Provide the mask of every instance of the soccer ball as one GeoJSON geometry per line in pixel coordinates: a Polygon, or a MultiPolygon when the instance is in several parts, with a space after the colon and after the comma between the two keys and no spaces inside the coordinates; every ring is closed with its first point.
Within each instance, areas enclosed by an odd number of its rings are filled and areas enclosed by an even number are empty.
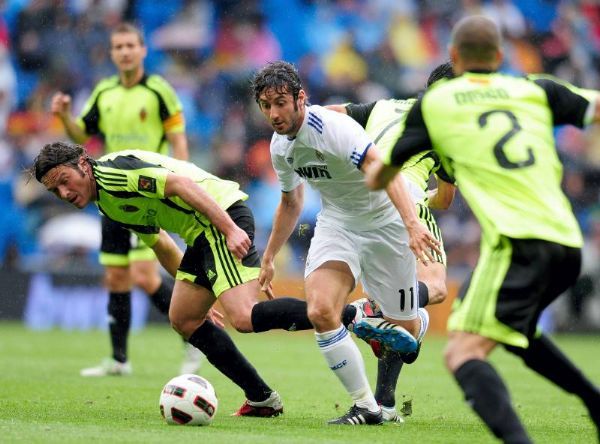
{"type": "Polygon", "coordinates": [[[159,405],[161,414],[168,424],[183,425],[196,425],[200,426],[209,425],[212,421],[217,411],[218,403],[217,397],[213,386],[206,379],[196,375],[190,374],[185,374],[176,377],[167,382],[162,391],[160,396],[159,405]]]}

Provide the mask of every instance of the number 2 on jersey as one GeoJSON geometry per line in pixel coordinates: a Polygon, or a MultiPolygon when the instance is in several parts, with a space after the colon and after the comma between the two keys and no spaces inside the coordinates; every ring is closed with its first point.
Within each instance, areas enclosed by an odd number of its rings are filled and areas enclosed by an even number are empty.
{"type": "Polygon", "coordinates": [[[487,124],[489,116],[495,113],[504,114],[509,120],[512,126],[512,128],[502,136],[494,146],[494,154],[500,166],[507,169],[514,169],[527,167],[532,165],[536,162],[531,147],[527,147],[527,159],[514,162],[508,159],[504,150],[505,144],[522,129],[515,115],[511,111],[505,110],[491,110],[480,115],[478,121],[480,128],[484,128],[487,124]]]}

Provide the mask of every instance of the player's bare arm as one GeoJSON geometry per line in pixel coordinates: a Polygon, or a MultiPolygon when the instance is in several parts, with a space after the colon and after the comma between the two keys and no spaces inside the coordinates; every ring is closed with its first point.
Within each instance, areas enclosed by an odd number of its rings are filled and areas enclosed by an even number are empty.
{"type": "Polygon", "coordinates": [[[455,194],[456,190],[456,186],[438,178],[436,188],[428,191],[428,206],[433,209],[444,210],[448,209],[453,201],[455,194]]]}
{"type": "Polygon", "coordinates": [[[386,165],[379,159],[375,159],[363,168],[366,175],[366,184],[369,189],[374,190],[380,190],[386,188],[389,183],[399,172],[401,168],[386,165]]]}
{"type": "Polygon", "coordinates": [[[205,215],[216,228],[225,236],[227,244],[227,248],[240,260],[245,257],[251,245],[251,242],[246,232],[236,225],[226,211],[221,208],[211,196],[191,179],[186,177],[174,174],[168,174],[165,186],[165,197],[177,196],[197,211],[205,215]]]}
{"type": "Polygon", "coordinates": [[[386,191],[392,202],[399,212],[407,229],[409,236],[409,246],[418,260],[422,261],[426,265],[430,262],[436,262],[432,252],[442,254],[439,248],[440,243],[420,220],[416,215],[415,206],[407,190],[404,178],[401,174],[397,174],[391,182],[386,186],[386,191]]]}
{"type": "Polygon", "coordinates": [[[166,137],[170,144],[172,151],[172,157],[176,158],[176,159],[188,161],[189,155],[188,144],[186,134],[183,132],[178,132],[176,133],[167,133],[166,137]]]}
{"type": "Polygon", "coordinates": [[[172,238],[165,231],[160,229],[158,241],[151,247],[154,251],[160,263],[171,276],[176,277],[177,270],[179,267],[183,257],[183,253],[172,238]]]}
{"type": "Polygon", "coordinates": [[[75,142],[81,144],[87,141],[89,137],[85,132],[75,121],[71,113],[71,96],[58,91],[53,97],[51,101],[51,112],[60,119],[69,138],[75,142]]]}
{"type": "Polygon", "coordinates": [[[296,226],[304,203],[304,185],[302,184],[293,190],[286,192],[282,192],[281,200],[276,210],[272,230],[262,259],[259,280],[262,291],[268,292],[274,276],[274,258],[281,248],[288,240],[296,226]]]}

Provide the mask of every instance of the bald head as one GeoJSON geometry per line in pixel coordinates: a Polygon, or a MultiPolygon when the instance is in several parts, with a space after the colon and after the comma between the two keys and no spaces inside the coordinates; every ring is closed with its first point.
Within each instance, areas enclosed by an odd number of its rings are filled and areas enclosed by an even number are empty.
{"type": "Polygon", "coordinates": [[[501,52],[502,39],[500,31],[495,23],[489,18],[482,16],[469,16],[459,21],[454,27],[452,32],[450,48],[452,57],[458,57],[467,69],[471,67],[496,69],[495,62],[499,62],[498,56],[501,52]]]}

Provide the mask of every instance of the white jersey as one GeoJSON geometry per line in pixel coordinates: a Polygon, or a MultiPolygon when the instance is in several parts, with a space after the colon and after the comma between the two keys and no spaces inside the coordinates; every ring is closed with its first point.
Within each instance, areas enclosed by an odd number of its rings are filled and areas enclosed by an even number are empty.
{"type": "Polygon", "coordinates": [[[271,143],[271,158],[283,192],[291,191],[305,181],[320,193],[322,209],[317,219],[350,230],[363,231],[378,228],[400,218],[398,212],[389,199],[385,191],[371,191],[366,187],[364,175],[360,169],[367,151],[373,144],[370,138],[362,127],[347,115],[328,110],[318,105],[307,106],[303,123],[295,138],[291,139],[284,135],[274,134],[271,143]]]}

